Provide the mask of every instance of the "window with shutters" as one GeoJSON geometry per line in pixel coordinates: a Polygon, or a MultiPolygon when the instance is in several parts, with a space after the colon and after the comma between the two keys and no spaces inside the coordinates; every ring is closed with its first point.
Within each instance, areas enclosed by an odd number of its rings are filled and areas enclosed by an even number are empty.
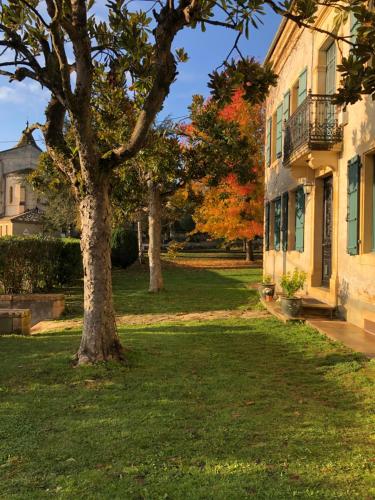
{"type": "Polygon", "coordinates": [[[266,165],[270,167],[271,161],[271,154],[272,134],[272,117],[267,120],[266,131],[266,165]]]}
{"type": "Polygon", "coordinates": [[[265,206],[265,250],[268,251],[269,251],[270,247],[270,204],[268,201],[265,206]]]}
{"type": "Polygon", "coordinates": [[[289,196],[288,192],[287,192],[282,195],[282,219],[281,223],[282,245],[282,249],[284,252],[288,250],[288,212],[289,196]]]}
{"type": "Polygon", "coordinates": [[[360,172],[361,164],[360,157],[357,155],[348,162],[347,189],[347,251],[349,255],[358,255],[359,251],[359,208],[360,172]]]}
{"type": "Polygon", "coordinates": [[[283,104],[283,120],[284,122],[288,120],[290,116],[291,98],[291,94],[289,90],[288,90],[286,94],[284,95],[283,104]]]}
{"type": "Polygon", "coordinates": [[[301,105],[303,103],[307,96],[307,67],[301,74],[299,77],[298,82],[298,93],[297,106],[301,105]]]}
{"type": "Polygon", "coordinates": [[[283,119],[283,104],[280,104],[277,109],[276,114],[276,157],[279,158],[282,156],[282,141],[283,119]]]}
{"type": "Polygon", "coordinates": [[[355,43],[357,38],[359,25],[359,22],[356,17],[354,13],[354,12],[351,11],[350,14],[350,29],[351,41],[355,43]]]}
{"type": "Polygon", "coordinates": [[[274,249],[277,251],[281,250],[280,249],[281,233],[281,198],[277,198],[274,202],[274,249]]]}
{"type": "Polygon", "coordinates": [[[300,252],[304,252],[304,236],[305,214],[305,196],[302,185],[295,192],[295,250],[300,252]]]}

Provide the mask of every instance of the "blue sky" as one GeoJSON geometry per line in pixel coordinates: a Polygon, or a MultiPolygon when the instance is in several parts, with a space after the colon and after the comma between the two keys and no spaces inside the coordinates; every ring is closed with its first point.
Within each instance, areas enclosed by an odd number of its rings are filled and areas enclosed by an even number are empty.
{"type": "MultiPolygon", "coordinates": [[[[179,34],[176,40],[175,47],[184,47],[189,56],[189,62],[179,65],[179,74],[177,80],[172,87],[171,92],[160,115],[161,118],[168,115],[174,118],[186,116],[188,107],[194,94],[208,95],[207,82],[209,73],[222,63],[233,43],[235,34],[223,28],[208,27],[206,32],[202,33],[198,30],[185,30],[179,34]]],[[[0,77],[0,151],[14,146],[27,120],[32,122],[44,120],[44,110],[48,97],[48,93],[42,90],[36,82],[28,81],[9,84],[5,77],[0,77]]],[[[262,61],[265,55],[279,24],[279,18],[272,12],[268,12],[264,18],[264,25],[251,31],[249,40],[243,39],[240,46],[243,53],[253,56],[262,61]]],[[[41,139],[40,133],[36,132],[35,137],[41,139]]]]}

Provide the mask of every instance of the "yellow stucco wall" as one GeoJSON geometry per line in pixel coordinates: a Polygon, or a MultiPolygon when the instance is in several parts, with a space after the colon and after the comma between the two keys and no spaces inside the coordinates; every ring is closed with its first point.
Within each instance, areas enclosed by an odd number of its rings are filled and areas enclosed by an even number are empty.
{"type": "MultiPolygon", "coordinates": [[[[365,319],[375,321],[375,253],[371,251],[370,239],[371,231],[369,220],[372,215],[372,202],[370,198],[369,185],[375,152],[375,103],[368,97],[362,101],[348,107],[347,112],[339,112],[339,120],[343,128],[342,151],[330,152],[325,155],[312,154],[311,164],[306,162],[304,167],[284,167],[282,159],[273,158],[271,166],[265,168],[266,201],[271,201],[286,191],[292,192],[301,182],[301,178],[306,177],[315,181],[312,193],[306,196],[305,221],[305,244],[303,253],[292,251],[283,252],[271,250],[264,252],[264,272],[272,275],[277,283],[282,274],[297,267],[306,271],[309,275],[305,293],[338,306],[343,316],[356,325],[363,327],[365,319]],[[360,155],[363,167],[361,170],[360,255],[352,256],[347,253],[347,162],[356,155],[360,155]],[[332,274],[329,288],[322,288],[320,283],[319,254],[322,222],[322,180],[326,174],[333,174],[333,197],[332,274]]],[[[311,89],[313,93],[321,93],[322,72],[324,71],[320,49],[326,48],[330,40],[323,34],[299,29],[292,23],[288,21],[269,58],[279,76],[278,86],[271,90],[266,106],[267,119],[274,114],[278,105],[282,102],[285,92],[293,86],[304,68],[308,69],[307,89],[311,89]]],[[[318,26],[330,30],[333,24],[334,14],[333,9],[323,8],[318,17],[318,26]]],[[[337,62],[340,63],[340,51],[346,54],[349,46],[341,44],[337,54],[337,62]]],[[[341,29],[341,34],[348,35],[350,29],[348,21],[341,29]]],[[[337,86],[340,78],[337,72],[337,86]]]]}

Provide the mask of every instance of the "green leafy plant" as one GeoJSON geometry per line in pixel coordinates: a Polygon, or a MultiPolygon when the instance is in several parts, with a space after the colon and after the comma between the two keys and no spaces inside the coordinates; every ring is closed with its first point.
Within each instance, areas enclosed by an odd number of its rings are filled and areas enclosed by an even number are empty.
{"type": "Polygon", "coordinates": [[[120,227],[115,229],[112,233],[111,243],[112,255],[112,262],[113,266],[125,268],[129,266],[134,263],[137,259],[138,255],[138,245],[137,236],[134,231],[120,227]]]}
{"type": "Polygon", "coordinates": [[[287,298],[293,298],[296,292],[303,288],[306,282],[307,274],[303,271],[301,271],[296,268],[293,272],[289,272],[285,274],[281,277],[280,284],[287,298]]]}
{"type": "Polygon", "coordinates": [[[263,277],[262,283],[268,285],[273,283],[273,280],[271,275],[269,274],[265,274],[263,277]]]}

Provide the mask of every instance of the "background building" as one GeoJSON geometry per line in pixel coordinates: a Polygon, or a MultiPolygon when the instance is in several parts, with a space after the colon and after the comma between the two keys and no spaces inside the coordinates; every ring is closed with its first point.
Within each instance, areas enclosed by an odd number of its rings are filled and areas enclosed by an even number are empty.
{"type": "MultiPolygon", "coordinates": [[[[279,76],[278,86],[273,88],[267,100],[266,149],[265,181],[266,185],[264,269],[277,282],[283,273],[298,268],[307,272],[308,278],[306,292],[309,296],[337,307],[343,317],[354,324],[375,334],[375,103],[368,97],[344,110],[334,104],[332,97],[341,82],[337,68],[342,56],[348,54],[349,46],[342,42],[337,42],[323,33],[298,28],[295,23],[283,20],[267,55],[267,60],[279,76]]],[[[334,25],[335,10],[328,7],[321,7],[315,25],[329,32],[334,25]]],[[[352,16],[340,29],[339,35],[356,37],[356,20],[352,16]]]]}
{"type": "Polygon", "coordinates": [[[37,166],[41,150],[37,145],[31,133],[27,129],[22,134],[21,138],[16,147],[0,152],[0,236],[13,235],[26,235],[38,233],[42,231],[41,217],[42,215],[42,203],[37,198],[30,185],[26,182],[26,178],[37,166]]]}

